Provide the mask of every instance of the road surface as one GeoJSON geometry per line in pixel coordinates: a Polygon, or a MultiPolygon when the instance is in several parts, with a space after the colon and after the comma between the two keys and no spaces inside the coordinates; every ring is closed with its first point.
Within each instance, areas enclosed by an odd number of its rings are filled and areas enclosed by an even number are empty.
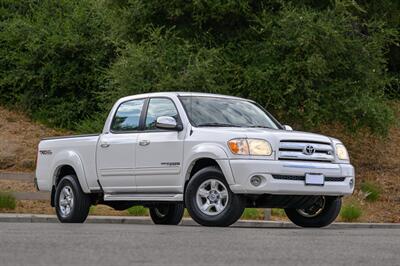
{"type": "Polygon", "coordinates": [[[308,229],[240,228],[236,227],[224,228],[211,228],[196,226],[171,226],[104,224],[69,224],[47,223],[0,223],[0,265],[94,265],[98,266],[121,265],[283,265],[400,265],[400,229],[308,229]]]}

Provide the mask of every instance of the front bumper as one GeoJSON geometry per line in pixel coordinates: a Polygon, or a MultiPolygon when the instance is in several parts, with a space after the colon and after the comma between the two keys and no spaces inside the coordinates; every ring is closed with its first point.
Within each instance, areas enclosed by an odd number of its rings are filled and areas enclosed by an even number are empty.
{"type": "Polygon", "coordinates": [[[230,164],[235,182],[235,184],[229,186],[234,193],[249,194],[270,194],[293,195],[323,195],[338,196],[352,194],[354,189],[355,180],[354,167],[350,164],[339,164],[333,163],[282,161],[253,160],[230,160],[230,164]],[[277,179],[276,176],[288,176],[300,179],[308,173],[316,173],[323,174],[326,178],[323,186],[314,186],[306,185],[304,180],[277,179]],[[256,187],[250,183],[250,178],[257,175],[263,179],[260,185],[256,187]]]}

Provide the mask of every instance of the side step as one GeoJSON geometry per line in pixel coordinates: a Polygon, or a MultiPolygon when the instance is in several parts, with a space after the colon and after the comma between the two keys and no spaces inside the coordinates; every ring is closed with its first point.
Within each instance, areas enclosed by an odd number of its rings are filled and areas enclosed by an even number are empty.
{"type": "Polygon", "coordinates": [[[104,201],[183,201],[183,194],[133,194],[120,193],[116,194],[104,194],[104,201]]]}

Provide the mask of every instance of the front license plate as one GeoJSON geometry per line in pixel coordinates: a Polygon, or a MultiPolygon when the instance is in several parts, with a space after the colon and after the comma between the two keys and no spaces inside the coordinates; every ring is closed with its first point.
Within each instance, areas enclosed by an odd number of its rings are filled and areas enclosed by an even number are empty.
{"type": "Polygon", "coordinates": [[[323,186],[324,184],[324,175],[320,174],[316,174],[308,173],[310,174],[306,174],[305,179],[305,184],[308,185],[323,186]]]}

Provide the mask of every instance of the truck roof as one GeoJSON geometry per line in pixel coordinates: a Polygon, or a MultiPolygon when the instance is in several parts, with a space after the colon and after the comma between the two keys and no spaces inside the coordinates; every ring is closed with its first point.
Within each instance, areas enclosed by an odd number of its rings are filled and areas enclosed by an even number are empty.
{"type": "Polygon", "coordinates": [[[159,96],[166,96],[164,97],[173,96],[194,96],[213,97],[228,98],[242,100],[251,101],[251,100],[243,98],[232,96],[220,94],[207,93],[197,92],[151,92],[153,93],[148,93],[133,95],[125,97],[119,100],[128,100],[134,98],[150,97],[159,96]]]}

